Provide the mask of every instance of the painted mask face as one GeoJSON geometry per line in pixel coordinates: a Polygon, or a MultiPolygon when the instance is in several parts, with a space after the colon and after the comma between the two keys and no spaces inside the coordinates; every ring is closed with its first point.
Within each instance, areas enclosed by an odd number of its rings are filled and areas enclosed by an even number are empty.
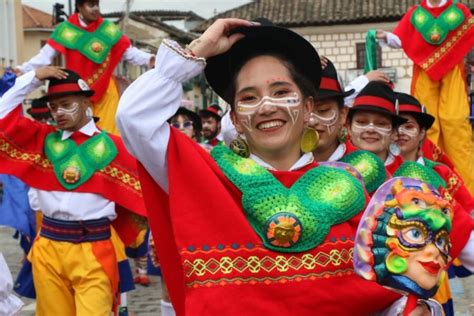
{"type": "Polygon", "coordinates": [[[100,12],[99,1],[97,0],[90,0],[86,2],[83,5],[78,8],[81,16],[87,24],[97,20],[100,16],[100,12]]]}
{"type": "Polygon", "coordinates": [[[353,115],[349,131],[351,139],[355,146],[361,149],[366,150],[378,155],[383,152],[387,152],[391,141],[392,129],[393,129],[391,120],[389,116],[380,113],[365,111],[358,111],[353,115]]]}
{"type": "Polygon", "coordinates": [[[424,137],[424,133],[420,129],[420,127],[412,115],[401,114],[400,116],[407,119],[407,122],[399,126],[397,130],[398,132],[396,140],[397,144],[400,148],[402,155],[407,156],[414,152],[418,151],[420,144],[424,137]]]}
{"type": "Polygon", "coordinates": [[[435,293],[443,272],[446,270],[449,259],[450,242],[449,235],[453,213],[451,204],[442,198],[432,187],[425,183],[409,178],[395,178],[388,181],[377,190],[368,206],[360,223],[357,234],[354,258],[356,272],[368,280],[375,280],[381,284],[410,293],[422,298],[429,298],[435,293]]]}

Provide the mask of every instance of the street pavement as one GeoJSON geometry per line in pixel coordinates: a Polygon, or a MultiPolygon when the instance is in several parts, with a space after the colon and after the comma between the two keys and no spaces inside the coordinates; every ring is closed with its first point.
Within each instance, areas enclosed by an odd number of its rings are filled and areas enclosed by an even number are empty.
{"type": "MultiPolygon", "coordinates": [[[[136,290],[128,293],[128,302],[129,314],[132,316],[155,316],[160,315],[160,300],[161,290],[159,281],[159,277],[151,276],[151,283],[149,287],[137,286],[136,290]]],[[[455,302],[456,316],[474,316],[474,277],[460,279],[456,279],[452,285],[452,289],[455,302]]],[[[0,227],[0,250],[3,254],[7,262],[14,277],[14,279],[21,266],[23,255],[17,241],[12,238],[14,232],[11,228],[0,227]]],[[[35,304],[34,300],[22,298],[25,305],[20,315],[29,316],[34,315],[35,304]]]]}

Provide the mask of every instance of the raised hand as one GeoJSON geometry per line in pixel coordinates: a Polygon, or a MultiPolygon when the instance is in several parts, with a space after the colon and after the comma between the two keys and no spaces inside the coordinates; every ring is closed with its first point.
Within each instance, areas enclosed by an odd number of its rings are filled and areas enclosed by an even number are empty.
{"type": "Polygon", "coordinates": [[[380,29],[377,29],[376,32],[376,38],[379,39],[383,40],[387,40],[387,35],[385,31],[380,29]]]}
{"type": "Polygon", "coordinates": [[[53,66],[47,66],[38,69],[34,72],[36,73],[36,78],[40,80],[44,80],[50,78],[63,79],[67,78],[68,74],[63,70],[59,67],[53,66]]]}
{"type": "Polygon", "coordinates": [[[365,75],[369,81],[377,81],[385,83],[389,83],[390,81],[390,80],[383,72],[376,70],[372,70],[374,71],[371,71],[366,74],[365,75]]]}
{"type": "Polygon", "coordinates": [[[198,57],[208,58],[217,55],[221,54],[229,50],[232,45],[245,36],[239,33],[230,34],[232,30],[238,27],[249,27],[257,25],[256,23],[245,20],[233,18],[228,19],[218,19],[197,39],[192,42],[188,47],[192,52],[192,53],[198,57]]]}

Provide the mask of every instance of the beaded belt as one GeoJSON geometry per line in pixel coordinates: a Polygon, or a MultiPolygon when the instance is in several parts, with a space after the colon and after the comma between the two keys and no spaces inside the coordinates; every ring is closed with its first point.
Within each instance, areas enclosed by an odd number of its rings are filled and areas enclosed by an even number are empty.
{"type": "Polygon", "coordinates": [[[109,219],[103,218],[95,220],[75,221],[67,221],[54,219],[44,216],[41,226],[40,235],[49,239],[57,241],[63,241],[75,243],[90,242],[109,239],[111,235],[109,219]]]}

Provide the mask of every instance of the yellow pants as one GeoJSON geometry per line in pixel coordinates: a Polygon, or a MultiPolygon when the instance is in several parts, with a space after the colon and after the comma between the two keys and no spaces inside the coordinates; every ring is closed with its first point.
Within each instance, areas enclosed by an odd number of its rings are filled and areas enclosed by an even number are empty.
{"type": "Polygon", "coordinates": [[[93,243],[87,242],[75,244],[68,242],[54,241],[38,235],[28,257],[32,264],[34,282],[37,296],[36,315],[63,315],[67,316],[80,315],[89,316],[96,315],[110,316],[115,300],[113,290],[114,286],[104,268],[104,262],[108,262],[107,270],[115,270],[118,274],[114,248],[111,240],[97,241],[93,243]],[[97,257],[108,258],[99,262],[97,257]]]}
{"type": "Polygon", "coordinates": [[[115,119],[120,95],[115,81],[112,77],[106,91],[100,100],[94,103],[93,110],[93,115],[99,118],[97,125],[103,130],[115,135],[120,135],[116,123],[115,119]]]}
{"type": "Polygon", "coordinates": [[[428,113],[435,117],[435,121],[432,127],[428,131],[428,136],[431,141],[442,148],[453,162],[457,170],[463,179],[471,194],[474,194],[474,145],[472,139],[472,128],[469,122],[469,107],[466,83],[464,73],[464,63],[460,63],[449,72],[439,81],[434,81],[430,79],[426,72],[422,70],[419,66],[414,65],[413,72],[412,93],[427,109],[428,113]]]}

